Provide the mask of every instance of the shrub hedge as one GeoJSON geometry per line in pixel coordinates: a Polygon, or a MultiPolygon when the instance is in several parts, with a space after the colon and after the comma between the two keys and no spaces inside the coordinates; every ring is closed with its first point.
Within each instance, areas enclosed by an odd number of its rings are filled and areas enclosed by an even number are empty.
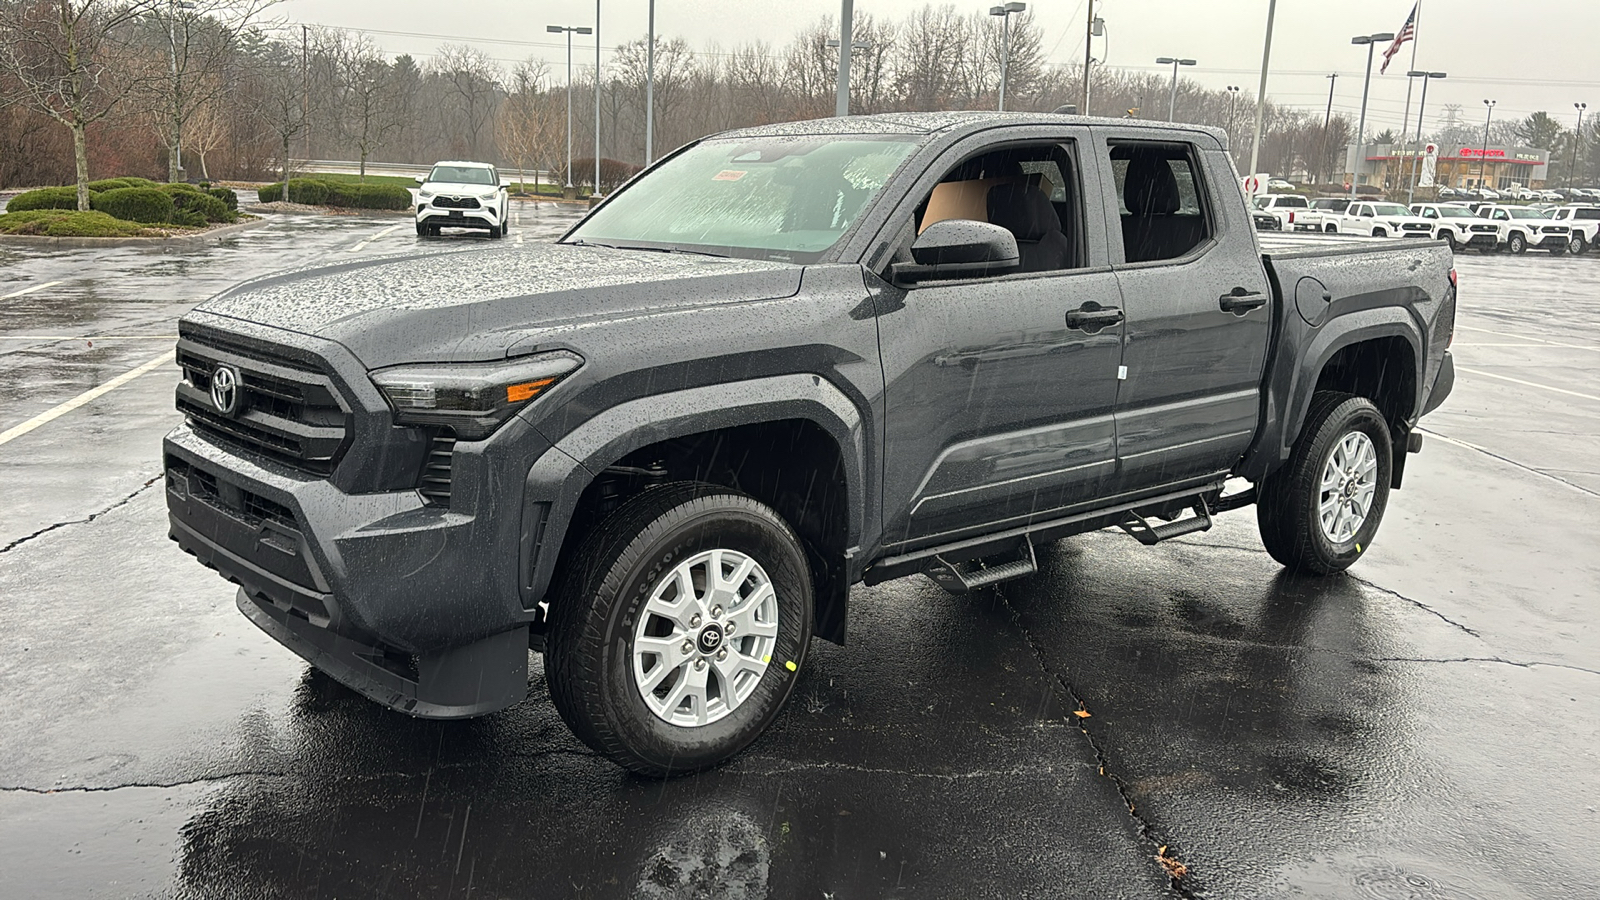
{"type": "MultiPolygon", "coordinates": [[[[191,185],[175,183],[164,186],[160,189],[171,198],[177,213],[194,212],[199,218],[198,225],[202,226],[208,223],[224,223],[236,221],[237,216],[229,210],[224,201],[191,185]]],[[[192,224],[186,220],[194,218],[186,216],[181,220],[175,217],[172,221],[177,224],[192,224]]]]}
{"type": "Polygon", "coordinates": [[[101,212],[52,209],[38,209],[0,214],[0,234],[42,235],[64,237],[84,236],[97,237],[137,236],[144,232],[144,228],[136,223],[123,221],[101,212]]]}
{"type": "Polygon", "coordinates": [[[208,187],[207,192],[212,196],[223,201],[226,207],[230,211],[236,211],[238,207],[238,200],[236,192],[228,188],[222,187],[208,187]]]}
{"type": "MultiPolygon", "coordinates": [[[[19,212],[46,209],[77,210],[77,194],[76,187],[50,187],[25,192],[18,195],[9,202],[6,208],[8,212],[19,212]]],[[[91,187],[91,206],[95,193],[91,187]]]]}
{"type": "Polygon", "coordinates": [[[144,187],[129,187],[110,190],[95,195],[90,199],[94,210],[106,213],[116,218],[134,222],[155,224],[171,222],[176,208],[172,197],[161,189],[144,187]]]}
{"type": "Polygon", "coordinates": [[[257,193],[261,202],[269,203],[287,199],[291,202],[347,208],[390,210],[405,210],[411,206],[411,194],[406,188],[395,184],[373,184],[326,182],[313,178],[296,178],[289,181],[289,190],[286,198],[282,182],[262,186],[257,193]]]}

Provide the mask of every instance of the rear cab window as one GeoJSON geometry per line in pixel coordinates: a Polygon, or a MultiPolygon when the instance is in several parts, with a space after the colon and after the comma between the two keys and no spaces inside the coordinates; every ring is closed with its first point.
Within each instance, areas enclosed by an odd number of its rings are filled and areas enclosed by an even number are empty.
{"type": "Polygon", "coordinates": [[[1133,263],[1175,259],[1187,256],[1216,237],[1215,222],[1205,198],[1197,151],[1190,143],[1112,141],[1108,146],[1121,223],[1124,262],[1133,263]]]}

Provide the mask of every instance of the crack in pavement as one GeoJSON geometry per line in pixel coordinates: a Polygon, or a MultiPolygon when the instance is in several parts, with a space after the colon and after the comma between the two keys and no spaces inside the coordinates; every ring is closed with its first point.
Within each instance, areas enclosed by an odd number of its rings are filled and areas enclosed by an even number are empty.
{"type": "Polygon", "coordinates": [[[1427,604],[1404,595],[1392,589],[1381,586],[1367,579],[1346,570],[1343,574],[1351,579],[1364,586],[1407,602],[1434,615],[1443,621],[1478,639],[1483,640],[1482,635],[1477,631],[1465,625],[1450,618],[1427,604]]]}
{"type": "Polygon", "coordinates": [[[163,479],[164,475],[157,475],[144,483],[130,494],[85,518],[55,523],[12,541],[0,549],[0,554],[8,552],[19,546],[51,532],[74,525],[87,524],[116,509],[127,504],[163,479]]]}
{"type": "MultiPolygon", "coordinates": [[[[1182,876],[1174,876],[1169,864],[1178,865],[1176,857],[1166,855],[1170,842],[1164,842],[1157,836],[1153,825],[1137,811],[1126,782],[1112,771],[1105,749],[1089,729],[1086,718],[1077,717],[1077,724],[1096,758],[1100,774],[1110,780],[1136,825],[1141,838],[1156,850],[1153,855],[1168,876],[1171,889],[1187,900],[1198,900],[1198,896],[1182,880],[1182,876]]],[[[1071,683],[1048,664],[1044,651],[1024,622],[1021,613],[1012,604],[1001,587],[997,586],[990,589],[1006,608],[1041,670],[1058,684],[1063,691],[1076,703],[1079,710],[1087,710],[1086,704],[1071,683]]]]}
{"type": "Polygon", "coordinates": [[[1595,670],[1569,664],[1540,661],[1520,661],[1497,657],[1464,657],[1442,658],[1410,657],[1380,657],[1371,659],[1372,662],[1427,663],[1455,663],[1480,662],[1501,664],[1528,669],[1544,667],[1564,669],[1592,675],[1600,675],[1600,670],[1595,670]]]}
{"type": "Polygon", "coordinates": [[[1059,774],[1057,768],[1049,766],[1039,767],[1018,767],[1010,769],[984,769],[950,773],[915,771],[891,768],[859,766],[841,762],[825,761],[786,763],[782,760],[770,757],[751,757],[750,762],[778,763],[779,765],[763,768],[739,767],[749,774],[766,776],[790,774],[805,771],[845,771],[862,774],[949,781],[996,777],[1012,778],[1059,774]]]}

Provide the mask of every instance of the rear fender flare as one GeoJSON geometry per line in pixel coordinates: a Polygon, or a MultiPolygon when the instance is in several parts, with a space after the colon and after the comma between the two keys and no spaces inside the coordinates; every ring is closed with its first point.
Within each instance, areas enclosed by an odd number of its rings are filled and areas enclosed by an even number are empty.
{"type": "Polygon", "coordinates": [[[532,609],[548,590],[558,553],[583,491],[600,472],[632,451],[665,440],[713,430],[790,419],[806,419],[823,429],[839,445],[847,496],[847,553],[853,581],[865,516],[865,423],[858,408],[830,381],[813,374],[791,374],[700,387],[640,398],[606,409],[565,436],[531,466],[525,483],[522,533],[521,586],[525,608],[532,609]]]}

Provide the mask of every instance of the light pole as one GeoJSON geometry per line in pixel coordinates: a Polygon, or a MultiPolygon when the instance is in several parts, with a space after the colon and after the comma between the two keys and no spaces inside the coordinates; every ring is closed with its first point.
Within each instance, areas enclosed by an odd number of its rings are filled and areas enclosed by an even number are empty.
{"type": "MultiPolygon", "coordinates": [[[[1447,73],[1415,70],[1406,72],[1408,78],[1422,78],[1423,82],[1417,126],[1417,143],[1420,152],[1422,147],[1426,97],[1429,80],[1447,78],[1447,73]]],[[[1408,207],[1413,200],[1417,179],[1417,168],[1422,164],[1422,156],[1413,157],[1412,175],[1408,189],[1408,207]]]]}
{"type": "Polygon", "coordinates": [[[1578,110],[1578,118],[1574,136],[1573,146],[1570,154],[1568,184],[1568,190],[1571,191],[1576,168],[1577,147],[1582,141],[1582,124],[1584,112],[1587,107],[1586,102],[1574,103],[1574,107],[1578,110]]]}
{"type": "Polygon", "coordinates": [[[1331,123],[1331,110],[1338,73],[1332,73],[1326,76],[1330,83],[1329,95],[1325,112],[1324,125],[1319,143],[1318,174],[1330,177],[1323,168],[1327,165],[1326,145],[1328,130],[1331,123]]]}
{"type": "Polygon", "coordinates": [[[853,0],[841,0],[840,35],[838,40],[839,58],[837,69],[836,96],[836,117],[843,117],[849,115],[850,85],[850,69],[853,53],[853,0]]]}
{"type": "Polygon", "coordinates": [[[649,0],[648,7],[647,85],[646,108],[645,165],[649,166],[653,160],[653,90],[654,86],[655,0],[649,0]]]}
{"type": "Polygon", "coordinates": [[[1082,91],[1081,113],[1085,116],[1090,115],[1090,90],[1092,35],[1093,37],[1095,23],[1094,0],[1088,0],[1087,7],[1085,51],[1082,91]]]}
{"type": "Polygon", "coordinates": [[[1014,13],[1020,13],[1026,10],[1026,2],[1008,2],[1001,6],[990,7],[989,14],[1003,18],[1003,39],[1000,82],[998,96],[998,111],[1004,111],[1005,93],[1008,74],[1009,52],[1009,16],[1014,13]]]}
{"type": "Polygon", "coordinates": [[[1175,105],[1178,77],[1178,66],[1197,66],[1196,60],[1165,57],[1161,57],[1156,60],[1156,64],[1171,64],[1173,68],[1169,98],[1169,112],[1168,121],[1175,121],[1175,105]]]}
{"type": "Polygon", "coordinates": [[[1369,51],[1365,74],[1356,143],[1356,154],[1352,164],[1352,177],[1350,195],[1352,200],[1356,197],[1356,193],[1364,149],[1364,126],[1370,87],[1371,70],[1376,43],[1393,40],[1394,33],[1377,33],[1369,35],[1355,37],[1350,41],[1354,45],[1366,45],[1369,51]]]}
{"type": "MultiPolygon", "coordinates": [[[[870,49],[874,46],[871,42],[861,41],[852,41],[851,48],[851,52],[847,57],[853,62],[853,56],[855,51],[865,51],[870,49]]],[[[839,39],[830,39],[825,44],[830,49],[836,50],[841,46],[839,39]]],[[[836,115],[849,115],[848,98],[842,110],[836,107],[836,115]]]]}
{"type": "MultiPolygon", "coordinates": [[[[169,13],[168,17],[170,57],[174,112],[174,120],[178,118],[178,109],[181,105],[181,85],[178,73],[176,53],[175,20],[179,10],[195,10],[195,4],[184,0],[169,0],[169,13]]],[[[181,180],[183,169],[181,151],[181,128],[175,130],[174,140],[175,163],[170,167],[169,181],[181,180]]]]}
{"type": "Polygon", "coordinates": [[[569,189],[574,187],[572,179],[572,34],[590,34],[592,29],[585,27],[547,25],[547,33],[565,33],[567,37],[567,125],[566,130],[567,158],[565,187],[569,189]]]}
{"type": "Polygon", "coordinates": [[[600,196],[601,192],[600,176],[601,172],[600,152],[601,144],[601,104],[600,100],[601,82],[601,59],[600,20],[601,0],[596,0],[596,15],[594,29],[594,35],[596,39],[595,56],[596,64],[594,92],[594,179],[592,196],[600,196]]]}
{"type": "Polygon", "coordinates": [[[1266,25],[1262,65],[1256,101],[1256,108],[1253,132],[1249,174],[1256,174],[1263,127],[1263,122],[1269,67],[1275,12],[1276,0],[1269,0],[1269,7],[1266,25]]]}
{"type": "Polygon", "coordinates": [[[1480,177],[1478,186],[1480,190],[1485,188],[1487,153],[1487,145],[1489,138],[1490,123],[1492,119],[1492,111],[1497,101],[1484,98],[1483,102],[1487,109],[1484,136],[1480,160],[1480,177]]]}
{"type": "Polygon", "coordinates": [[[1231,143],[1235,119],[1234,118],[1235,108],[1237,97],[1241,90],[1239,86],[1228,85],[1226,89],[1229,95],[1229,106],[1228,131],[1231,143]]]}

